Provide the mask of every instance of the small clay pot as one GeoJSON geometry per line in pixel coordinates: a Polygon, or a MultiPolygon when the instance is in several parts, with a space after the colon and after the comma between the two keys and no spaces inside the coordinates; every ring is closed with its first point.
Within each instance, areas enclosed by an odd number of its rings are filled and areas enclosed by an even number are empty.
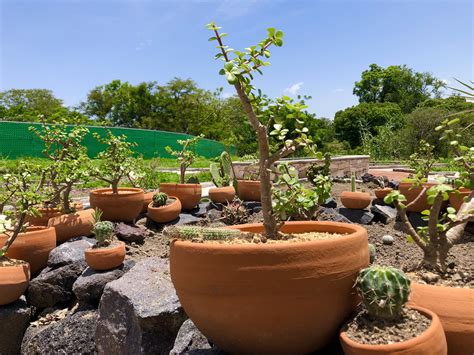
{"type": "MultiPolygon", "coordinates": [[[[19,233],[16,239],[10,247],[5,255],[9,258],[21,260],[28,262],[30,265],[30,270],[33,275],[42,269],[47,265],[49,254],[56,246],[56,235],[55,228],[49,227],[33,226],[35,227],[28,227],[26,233],[19,233]]],[[[0,234],[0,245],[4,244],[8,238],[8,234],[0,234]]]]}
{"type": "MultiPolygon", "coordinates": [[[[0,306],[12,303],[19,299],[21,295],[25,292],[28,287],[30,276],[30,271],[29,264],[25,262],[16,264],[13,264],[4,266],[0,266],[0,306]]],[[[11,261],[16,262],[16,259],[11,261]]]]}
{"type": "Polygon", "coordinates": [[[85,259],[88,265],[93,269],[99,271],[114,269],[122,264],[125,258],[125,243],[121,241],[117,241],[116,244],[109,247],[97,248],[89,248],[85,250],[85,259]]]}
{"type": "Polygon", "coordinates": [[[382,199],[384,199],[389,193],[393,191],[393,189],[391,188],[385,188],[381,189],[375,189],[374,192],[377,198],[382,199]]]}
{"type": "Polygon", "coordinates": [[[72,238],[82,236],[88,236],[92,234],[92,229],[94,221],[93,218],[94,209],[88,209],[75,212],[76,213],[65,214],[58,216],[50,218],[48,223],[48,227],[54,227],[56,231],[56,239],[58,243],[64,242],[72,238]]]}
{"type": "Polygon", "coordinates": [[[156,191],[153,191],[149,192],[145,192],[144,195],[143,207],[142,208],[141,213],[145,213],[147,212],[149,203],[152,202],[153,198],[153,197],[156,193],[156,191]]]}
{"type": "Polygon", "coordinates": [[[254,180],[238,180],[238,194],[239,198],[243,201],[261,201],[260,181],[254,180]]]}
{"type": "MultiPolygon", "coordinates": [[[[411,189],[413,184],[410,182],[400,182],[399,187],[400,193],[404,195],[407,200],[404,204],[407,205],[414,201],[422,191],[422,186],[411,189]]],[[[421,212],[425,210],[430,208],[427,202],[427,196],[425,191],[415,204],[407,207],[407,211],[412,212],[421,212]]],[[[431,187],[437,185],[436,183],[423,183],[422,185],[427,190],[431,187]]]]}
{"type": "Polygon", "coordinates": [[[170,222],[174,220],[178,217],[181,212],[182,206],[180,201],[177,197],[169,196],[168,198],[174,201],[164,206],[157,207],[153,207],[153,202],[150,202],[148,206],[148,217],[154,221],[158,223],[166,223],[170,222]]]}
{"type": "Polygon", "coordinates": [[[131,222],[138,217],[143,208],[144,194],[143,190],[138,188],[118,188],[118,194],[113,194],[111,188],[104,188],[90,191],[90,205],[92,209],[98,208],[102,210],[102,220],[115,221],[131,222]]]}
{"type": "Polygon", "coordinates": [[[434,312],[439,317],[445,333],[447,341],[449,354],[457,355],[474,354],[474,289],[470,288],[462,288],[420,284],[412,281],[409,305],[420,307],[427,308],[434,312]]]}
{"type": "Polygon", "coordinates": [[[343,191],[340,196],[341,202],[346,208],[353,209],[364,209],[369,206],[371,202],[371,198],[370,193],[363,192],[359,192],[343,191]]]}
{"type": "Polygon", "coordinates": [[[234,187],[232,186],[225,186],[223,187],[218,187],[209,189],[209,198],[210,198],[212,202],[217,203],[226,204],[233,201],[234,198],[236,193],[234,187]]]}
{"type": "Polygon", "coordinates": [[[340,333],[340,340],[345,355],[378,355],[401,354],[418,354],[447,355],[447,347],[445,335],[440,321],[437,315],[430,310],[419,307],[409,307],[419,311],[431,319],[431,324],[429,328],[414,338],[401,342],[389,344],[372,345],[359,343],[349,338],[344,331],[340,333]]]}
{"type": "Polygon", "coordinates": [[[464,198],[470,195],[471,191],[470,189],[463,188],[459,188],[459,193],[451,192],[449,195],[449,201],[450,205],[458,211],[461,206],[464,202],[464,198]]]}
{"type": "MultiPolygon", "coordinates": [[[[62,210],[59,208],[51,208],[37,207],[37,209],[41,216],[27,216],[25,220],[31,226],[47,226],[49,219],[55,217],[59,216],[63,214],[62,210]]],[[[83,210],[83,206],[82,202],[74,202],[73,205],[76,211],[83,210]]]]}
{"type": "Polygon", "coordinates": [[[202,186],[199,184],[187,184],[165,183],[161,183],[159,189],[160,192],[164,192],[169,196],[175,196],[180,200],[183,210],[192,210],[197,206],[200,201],[202,192],[202,186]]]}

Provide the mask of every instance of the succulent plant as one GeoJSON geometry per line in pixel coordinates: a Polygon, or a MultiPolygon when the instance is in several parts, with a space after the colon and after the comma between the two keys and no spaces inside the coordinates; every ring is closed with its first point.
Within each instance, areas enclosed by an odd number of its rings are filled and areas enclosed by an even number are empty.
{"type": "Polygon", "coordinates": [[[232,167],[232,162],[230,156],[227,152],[222,152],[219,159],[219,163],[210,163],[210,172],[212,176],[212,180],[217,187],[229,186],[232,167]]]}
{"type": "Polygon", "coordinates": [[[354,192],[356,191],[356,184],[355,173],[351,173],[351,191],[354,192]]]}
{"type": "Polygon", "coordinates": [[[163,234],[171,239],[188,240],[192,240],[198,238],[205,240],[222,240],[231,239],[242,236],[251,235],[251,233],[242,232],[238,230],[217,228],[212,228],[192,226],[169,226],[164,229],[163,234]]]}
{"type": "Polygon", "coordinates": [[[248,223],[249,215],[248,210],[244,207],[240,201],[235,201],[226,206],[226,205],[223,206],[222,215],[221,221],[228,225],[232,225],[243,224],[248,223]]]}
{"type": "Polygon", "coordinates": [[[357,290],[368,313],[374,318],[391,320],[399,317],[408,298],[410,293],[410,280],[401,270],[387,266],[371,266],[360,271],[356,284],[357,290]]]}
{"type": "Polygon", "coordinates": [[[167,194],[162,192],[159,192],[153,195],[153,207],[158,207],[165,206],[167,202],[168,198],[168,196],[167,194]]]}
{"type": "Polygon", "coordinates": [[[368,244],[369,254],[369,260],[370,264],[374,263],[376,259],[376,249],[374,245],[372,244],[368,244]]]}
{"type": "Polygon", "coordinates": [[[113,237],[114,230],[114,226],[112,222],[108,221],[100,221],[95,223],[92,230],[99,244],[105,244],[109,242],[110,242],[113,237]]]}

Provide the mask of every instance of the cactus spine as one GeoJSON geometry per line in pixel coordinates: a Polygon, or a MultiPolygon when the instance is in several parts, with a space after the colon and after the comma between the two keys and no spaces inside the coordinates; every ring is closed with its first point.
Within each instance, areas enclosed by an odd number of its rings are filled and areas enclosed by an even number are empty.
{"type": "Polygon", "coordinates": [[[220,157],[219,164],[215,163],[210,163],[210,171],[214,183],[217,187],[228,186],[230,182],[230,179],[232,167],[232,162],[230,156],[227,152],[222,152],[220,157]]]}
{"type": "Polygon", "coordinates": [[[153,207],[160,207],[166,205],[168,199],[168,195],[165,193],[160,192],[153,195],[153,207]]]}
{"type": "Polygon", "coordinates": [[[104,244],[111,241],[113,237],[114,230],[114,226],[112,222],[108,221],[99,221],[94,224],[92,232],[94,233],[96,239],[100,244],[104,244]]]}
{"type": "Polygon", "coordinates": [[[351,175],[351,191],[354,192],[356,191],[356,184],[355,173],[352,172],[351,175]]]}
{"type": "Polygon", "coordinates": [[[362,299],[362,302],[370,315],[375,318],[391,320],[396,319],[400,316],[404,306],[408,299],[410,292],[410,281],[406,275],[400,270],[392,267],[378,266],[371,266],[360,271],[356,284],[357,290],[362,299]]]}
{"type": "Polygon", "coordinates": [[[198,238],[205,240],[227,240],[248,235],[251,235],[251,233],[242,232],[238,230],[228,229],[211,228],[191,226],[170,226],[164,229],[163,234],[169,238],[173,239],[186,240],[192,240],[198,238]]]}

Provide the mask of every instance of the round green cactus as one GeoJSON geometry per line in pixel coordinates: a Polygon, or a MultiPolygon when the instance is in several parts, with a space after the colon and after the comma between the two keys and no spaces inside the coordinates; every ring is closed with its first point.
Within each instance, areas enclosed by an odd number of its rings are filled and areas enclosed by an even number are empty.
{"type": "Polygon", "coordinates": [[[160,192],[153,195],[153,207],[160,207],[166,205],[168,199],[168,195],[166,193],[160,192]]]}
{"type": "Polygon", "coordinates": [[[410,281],[406,275],[400,270],[392,267],[380,266],[371,266],[360,271],[359,275],[356,282],[357,290],[362,299],[363,304],[371,316],[375,318],[386,319],[395,319],[399,317],[402,311],[404,306],[408,300],[410,292],[410,281]]]}
{"type": "Polygon", "coordinates": [[[94,224],[93,228],[93,232],[98,242],[102,244],[103,243],[110,241],[113,237],[114,230],[114,226],[112,222],[108,221],[99,221],[94,224]]]}

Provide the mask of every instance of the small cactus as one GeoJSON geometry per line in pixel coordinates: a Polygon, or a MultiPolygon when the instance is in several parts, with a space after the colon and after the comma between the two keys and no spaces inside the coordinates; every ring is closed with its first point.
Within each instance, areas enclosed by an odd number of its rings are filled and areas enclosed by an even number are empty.
{"type": "Polygon", "coordinates": [[[232,167],[232,162],[230,156],[227,152],[222,152],[220,159],[219,164],[215,163],[210,163],[210,172],[212,176],[212,180],[217,187],[228,186],[230,182],[230,179],[232,167]]]}
{"type": "Polygon", "coordinates": [[[94,233],[95,237],[99,244],[106,244],[110,242],[112,240],[114,231],[114,226],[112,222],[108,221],[99,221],[94,224],[92,232],[94,233]]]}
{"type": "Polygon", "coordinates": [[[374,245],[372,244],[368,244],[369,254],[369,260],[370,264],[373,264],[375,262],[376,258],[376,249],[374,245]]]}
{"type": "Polygon", "coordinates": [[[352,172],[351,175],[351,191],[354,192],[356,191],[356,182],[355,173],[352,172]]]}
{"type": "Polygon", "coordinates": [[[226,240],[244,236],[249,236],[251,233],[242,232],[238,230],[217,228],[211,228],[191,226],[169,226],[164,229],[163,234],[171,239],[187,240],[191,240],[199,238],[205,240],[226,240]]]}
{"type": "Polygon", "coordinates": [[[159,192],[153,195],[153,207],[160,207],[166,205],[168,199],[168,195],[167,194],[162,192],[159,192]]]}
{"type": "Polygon", "coordinates": [[[410,292],[410,279],[400,270],[392,267],[378,266],[371,266],[360,271],[356,284],[357,290],[368,313],[374,318],[391,320],[396,319],[400,316],[404,306],[408,299],[410,292]]]}

